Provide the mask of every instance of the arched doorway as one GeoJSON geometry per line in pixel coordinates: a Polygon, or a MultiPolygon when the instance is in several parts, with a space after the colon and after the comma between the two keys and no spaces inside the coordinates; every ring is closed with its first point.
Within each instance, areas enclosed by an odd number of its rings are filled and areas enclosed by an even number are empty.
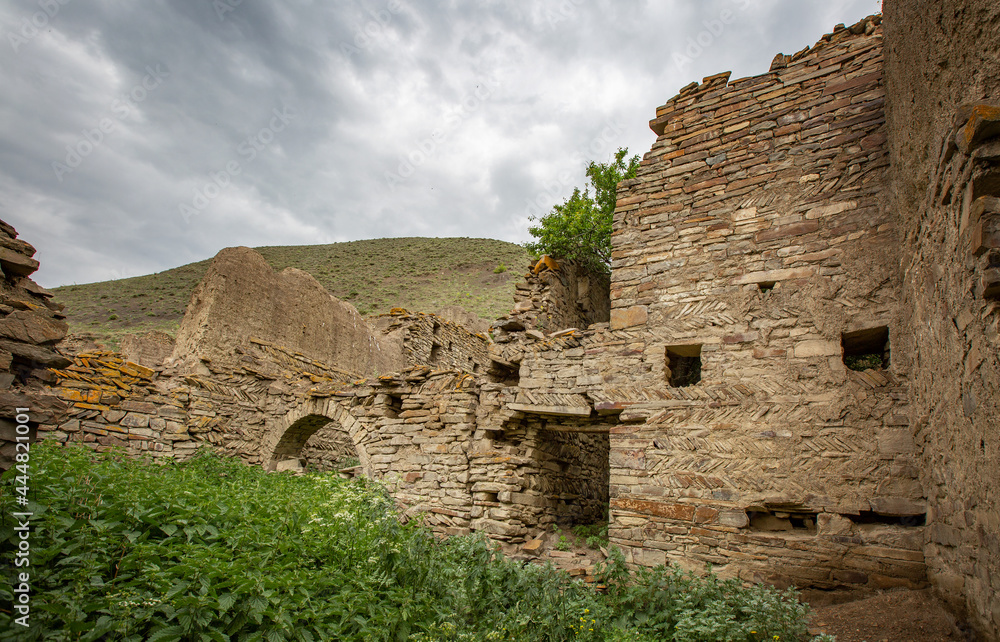
{"type": "Polygon", "coordinates": [[[311,469],[330,470],[349,466],[358,467],[366,474],[370,469],[367,455],[354,438],[359,435],[360,426],[346,410],[334,402],[326,403],[313,399],[290,411],[274,429],[265,444],[265,469],[270,470],[296,470],[308,463],[311,469]]]}

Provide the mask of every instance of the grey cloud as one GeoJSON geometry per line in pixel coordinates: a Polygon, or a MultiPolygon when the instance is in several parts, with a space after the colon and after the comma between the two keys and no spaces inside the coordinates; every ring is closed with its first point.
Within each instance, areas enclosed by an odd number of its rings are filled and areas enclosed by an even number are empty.
{"type": "Polygon", "coordinates": [[[165,0],[150,3],[68,2],[41,32],[13,50],[8,38],[37,5],[27,2],[0,6],[0,78],[8,89],[0,98],[0,116],[7,125],[0,135],[0,215],[38,248],[42,267],[36,279],[46,287],[157,271],[211,256],[224,246],[298,244],[408,235],[490,236],[518,242],[526,240],[527,202],[537,200],[544,211],[584,182],[584,161],[607,159],[618,145],[642,155],[654,140],[646,124],[656,108],[690,80],[731,68],[736,76],[763,73],[774,54],[812,44],[837,21],[849,23],[877,10],[877,2],[805,3],[788,0],[672,0],[545,0],[536,3],[393,0],[256,2],[226,0],[231,9],[220,16],[211,1],[165,0]],[[739,6],[739,18],[680,70],[673,57],[724,10],[739,6]],[[57,176],[51,163],[63,161],[104,119],[114,125],[71,172],[57,176]],[[122,114],[120,102],[158,65],[170,75],[122,114]],[[269,128],[275,110],[287,107],[296,115],[249,157],[246,141],[269,128]],[[209,192],[215,195],[185,221],[180,207],[209,192]],[[222,186],[212,183],[234,161],[240,169],[222,186]],[[412,171],[397,185],[386,179],[408,162],[412,171]]]}

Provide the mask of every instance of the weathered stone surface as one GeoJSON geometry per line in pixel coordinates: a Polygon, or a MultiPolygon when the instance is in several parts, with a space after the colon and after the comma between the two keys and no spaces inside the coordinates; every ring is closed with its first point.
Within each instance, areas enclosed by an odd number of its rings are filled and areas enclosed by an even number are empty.
{"type": "Polygon", "coordinates": [[[526,542],[522,545],[522,550],[527,553],[539,553],[544,543],[544,541],[540,539],[533,539],[526,542]]]}
{"type": "Polygon", "coordinates": [[[982,142],[988,139],[1000,136],[1000,106],[984,104],[970,104],[961,106],[956,120],[960,123],[956,137],[956,144],[963,153],[968,153],[982,142]]]}
{"type": "Polygon", "coordinates": [[[5,274],[21,276],[27,276],[36,271],[40,265],[38,261],[23,254],[7,247],[0,246],[0,266],[5,274]]]}
{"type": "Polygon", "coordinates": [[[50,367],[57,368],[69,366],[71,360],[47,346],[40,346],[0,339],[0,349],[33,364],[37,364],[40,367],[50,367]]]}
{"type": "Polygon", "coordinates": [[[303,467],[301,461],[297,459],[286,459],[288,460],[279,461],[276,465],[276,472],[299,472],[303,470],[303,467]]]}
{"type": "Polygon", "coordinates": [[[841,352],[841,348],[839,344],[835,342],[820,340],[808,340],[797,343],[794,348],[793,353],[795,357],[800,358],[818,357],[839,355],[841,352]]]}
{"type": "Polygon", "coordinates": [[[906,516],[923,515],[927,512],[925,503],[902,497],[874,497],[870,499],[872,511],[881,515],[892,516],[906,516]]]}
{"type": "Polygon", "coordinates": [[[720,525],[738,528],[743,528],[749,525],[749,519],[745,511],[722,510],[719,515],[718,522],[720,525]]]}
{"type": "Polygon", "coordinates": [[[828,513],[823,513],[817,516],[817,528],[820,535],[827,536],[847,536],[851,533],[853,526],[851,521],[847,518],[841,515],[828,513]]]}
{"type": "MultiPolygon", "coordinates": [[[[928,515],[935,529],[946,527],[966,534],[1000,514],[997,467],[972,463],[989,461],[1000,439],[1000,366],[996,358],[978,358],[985,346],[996,346],[995,305],[988,292],[1000,298],[1000,274],[991,277],[993,251],[972,238],[981,217],[995,210],[1000,186],[996,182],[1000,70],[1000,6],[989,0],[963,0],[950,8],[908,0],[886,3],[887,126],[893,178],[889,195],[903,222],[900,266],[906,275],[900,305],[905,312],[900,347],[912,360],[913,416],[920,480],[927,493],[928,515]],[[949,21],[952,9],[980,17],[974,21],[949,21]],[[944,310],[954,310],[963,327],[958,332],[944,310]]],[[[971,545],[927,547],[928,578],[960,609],[966,612],[982,639],[1000,639],[1000,613],[983,608],[1000,594],[1000,539],[984,538],[971,545]]]]}
{"type": "Polygon", "coordinates": [[[139,335],[129,334],[123,336],[120,342],[120,350],[126,359],[140,365],[150,368],[160,367],[173,353],[175,346],[174,338],[162,331],[151,331],[139,335]]]}
{"type": "Polygon", "coordinates": [[[57,342],[65,336],[68,330],[68,324],[62,320],[52,318],[48,311],[17,310],[0,320],[0,337],[28,344],[45,344],[57,342]]]}
{"type": "MultiPolygon", "coordinates": [[[[47,431],[64,418],[66,405],[46,390],[43,385],[55,379],[46,367],[65,367],[72,362],[56,351],[55,345],[66,336],[67,326],[58,313],[63,308],[50,300],[51,294],[26,277],[38,269],[39,263],[33,257],[35,250],[31,245],[17,238],[16,229],[0,220],[0,421],[5,420],[13,425],[18,416],[23,418],[27,409],[29,436],[32,442],[43,425],[47,431]]],[[[11,465],[15,452],[14,435],[0,435],[0,473],[11,465]]]]}
{"type": "Polygon", "coordinates": [[[632,306],[625,309],[618,308],[611,310],[610,321],[611,329],[615,330],[620,329],[643,325],[647,322],[648,316],[648,309],[644,306],[632,306]]]}
{"type": "Polygon", "coordinates": [[[276,274],[259,254],[248,248],[226,248],[215,257],[201,283],[196,287],[178,332],[174,357],[192,365],[202,358],[223,363],[235,362],[235,349],[247,347],[250,336],[271,341],[314,358],[334,363],[348,371],[363,374],[393,371],[404,366],[401,346],[377,336],[364,318],[349,304],[333,297],[310,275],[293,267],[276,274]]]}
{"type": "Polygon", "coordinates": [[[611,505],[612,509],[630,511],[653,516],[675,520],[690,521],[694,518],[696,508],[695,505],[648,501],[626,498],[617,498],[612,500],[611,505]]]}
{"type": "Polygon", "coordinates": [[[800,268],[790,268],[753,272],[746,274],[734,279],[734,284],[754,284],[764,282],[776,282],[797,279],[809,278],[815,274],[816,270],[810,267],[804,267],[800,268]]]}
{"type": "Polygon", "coordinates": [[[916,452],[916,448],[912,434],[906,430],[885,430],[879,432],[878,439],[878,446],[880,454],[891,457],[902,454],[912,454],[916,452]]]}

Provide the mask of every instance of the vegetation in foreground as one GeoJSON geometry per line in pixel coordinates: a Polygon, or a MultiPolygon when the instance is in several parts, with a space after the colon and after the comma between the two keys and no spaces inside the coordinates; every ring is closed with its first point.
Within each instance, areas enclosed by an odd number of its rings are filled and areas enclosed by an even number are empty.
{"type": "Polygon", "coordinates": [[[397,522],[394,503],[381,486],[365,481],[344,481],[335,476],[271,474],[204,451],[187,463],[150,464],[115,454],[94,455],[89,449],[33,445],[28,480],[16,480],[24,471],[11,470],[4,476],[0,504],[4,517],[0,538],[6,571],[0,590],[0,638],[23,640],[397,640],[632,641],[677,640],[745,641],[805,639],[804,610],[791,593],[687,574],[670,567],[630,574],[617,554],[600,572],[606,595],[549,567],[526,565],[500,557],[490,543],[474,536],[436,540],[425,527],[397,522]],[[21,511],[14,488],[27,481],[32,517],[30,581],[32,592],[29,630],[12,623],[12,559],[17,540],[10,514],[21,511]]]}
{"type": "MultiPolygon", "coordinates": [[[[433,312],[454,304],[491,321],[511,311],[515,284],[530,260],[527,250],[518,245],[497,240],[458,238],[391,238],[309,246],[281,246],[256,248],[276,271],[292,266],[310,273],[333,295],[352,304],[364,315],[386,313],[398,306],[414,311],[433,312]]],[[[123,334],[158,330],[175,334],[193,291],[206,272],[210,259],[151,275],[53,288],[57,301],[64,304],[72,333],[88,333],[114,348],[123,334]]]]}

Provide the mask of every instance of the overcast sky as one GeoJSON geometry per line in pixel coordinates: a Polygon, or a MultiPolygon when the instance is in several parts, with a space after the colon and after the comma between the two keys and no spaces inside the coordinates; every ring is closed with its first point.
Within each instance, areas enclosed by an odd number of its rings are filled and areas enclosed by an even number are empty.
{"type": "Polygon", "coordinates": [[[212,256],[224,247],[323,243],[396,236],[483,237],[519,242],[527,240],[528,216],[544,213],[583,182],[586,160],[607,161],[619,145],[644,154],[655,139],[647,126],[656,109],[690,81],[731,69],[735,78],[764,73],[776,52],[792,53],[815,42],[838,22],[850,24],[880,9],[873,0],[538,0],[529,1],[332,0],[153,0],[138,2],[87,0],[6,0],[0,4],[0,124],[0,216],[36,247],[42,266],[34,279],[46,287],[148,274],[212,256]]]}

